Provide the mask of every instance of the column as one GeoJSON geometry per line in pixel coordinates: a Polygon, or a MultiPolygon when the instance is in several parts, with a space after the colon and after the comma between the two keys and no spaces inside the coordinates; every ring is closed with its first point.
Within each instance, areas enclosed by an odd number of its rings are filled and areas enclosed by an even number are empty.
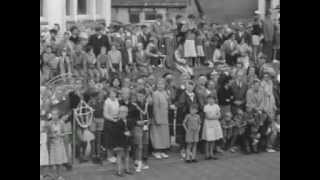
{"type": "Polygon", "coordinates": [[[62,26],[60,27],[65,26],[64,23],[64,13],[65,15],[64,8],[65,4],[63,3],[66,1],[62,0],[46,0],[47,14],[47,19],[50,27],[56,23],[60,24],[62,26]]]}
{"type": "Polygon", "coordinates": [[[106,26],[109,26],[111,22],[111,0],[103,0],[104,7],[103,12],[104,12],[103,15],[104,13],[104,18],[106,22],[106,26]]]}

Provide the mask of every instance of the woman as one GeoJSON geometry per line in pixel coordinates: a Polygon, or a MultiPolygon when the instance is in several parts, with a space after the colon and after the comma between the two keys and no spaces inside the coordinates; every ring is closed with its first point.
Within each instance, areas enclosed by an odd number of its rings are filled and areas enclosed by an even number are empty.
{"type": "Polygon", "coordinates": [[[169,98],[167,93],[165,90],[165,82],[162,78],[158,83],[157,85],[157,89],[153,94],[153,115],[154,117],[152,122],[151,123],[150,135],[152,144],[155,151],[153,154],[154,155],[156,159],[168,158],[168,155],[163,151],[170,147],[169,127],[168,116],[169,103],[168,98],[169,98]]]}
{"type": "Polygon", "coordinates": [[[190,75],[193,75],[194,73],[192,68],[190,68],[185,58],[183,58],[183,46],[181,45],[179,45],[174,54],[175,65],[177,70],[182,73],[186,73],[190,75]]]}
{"type": "Polygon", "coordinates": [[[111,46],[111,50],[108,52],[109,66],[112,72],[115,73],[122,72],[122,57],[121,53],[117,48],[116,44],[114,44],[111,46]]]}
{"type": "Polygon", "coordinates": [[[137,48],[138,49],[135,55],[136,59],[136,64],[138,71],[142,72],[144,74],[148,74],[152,72],[152,67],[151,69],[149,58],[146,57],[146,54],[143,48],[143,44],[142,43],[138,43],[137,48]]]}
{"type": "Polygon", "coordinates": [[[108,160],[113,163],[117,162],[116,161],[114,154],[111,149],[112,148],[114,143],[114,139],[112,136],[114,128],[114,127],[118,119],[119,109],[120,105],[118,100],[116,91],[114,89],[110,89],[108,98],[105,100],[103,110],[103,115],[105,120],[104,125],[104,144],[107,151],[109,157],[108,160]]]}
{"type": "Polygon", "coordinates": [[[223,115],[227,112],[231,112],[231,105],[234,99],[232,91],[230,87],[231,85],[231,81],[229,77],[227,76],[222,82],[220,88],[218,90],[217,94],[218,98],[218,102],[221,110],[221,114],[223,115]]]}
{"type": "Polygon", "coordinates": [[[249,88],[252,86],[255,79],[258,79],[258,76],[257,76],[255,67],[251,66],[250,66],[247,71],[247,81],[246,79],[249,88]]]}
{"type": "Polygon", "coordinates": [[[263,92],[262,110],[264,110],[270,117],[274,117],[276,110],[275,98],[273,92],[273,84],[272,79],[271,79],[269,74],[267,73],[265,73],[262,80],[261,85],[263,92]]]}

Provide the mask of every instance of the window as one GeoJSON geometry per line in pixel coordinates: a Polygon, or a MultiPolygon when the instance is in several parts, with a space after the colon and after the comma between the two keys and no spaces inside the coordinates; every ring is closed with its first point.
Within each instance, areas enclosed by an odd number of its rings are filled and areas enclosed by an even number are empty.
{"type": "Polygon", "coordinates": [[[65,11],[66,15],[66,16],[70,16],[71,14],[71,0],[66,0],[66,13],[65,11]]]}
{"type": "Polygon", "coordinates": [[[130,23],[139,23],[140,21],[140,12],[138,11],[129,11],[129,19],[130,23]]]}
{"type": "Polygon", "coordinates": [[[44,9],[43,11],[44,7],[43,0],[40,0],[40,17],[43,17],[44,15],[44,11],[43,13],[44,9]]]}
{"type": "Polygon", "coordinates": [[[78,0],[78,9],[77,7],[78,11],[78,14],[81,15],[86,15],[87,13],[87,0],[78,0]]]}
{"type": "Polygon", "coordinates": [[[145,14],[145,20],[155,20],[157,15],[156,11],[146,11],[145,14]]]}

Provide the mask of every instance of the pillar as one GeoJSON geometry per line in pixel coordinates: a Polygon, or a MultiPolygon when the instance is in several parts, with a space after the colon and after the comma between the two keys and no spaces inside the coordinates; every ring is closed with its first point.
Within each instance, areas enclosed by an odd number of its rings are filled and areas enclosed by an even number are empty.
{"type": "Polygon", "coordinates": [[[49,26],[52,26],[56,23],[60,24],[61,28],[64,29],[65,25],[64,19],[65,11],[65,0],[46,0],[47,14],[47,19],[49,26]]]}

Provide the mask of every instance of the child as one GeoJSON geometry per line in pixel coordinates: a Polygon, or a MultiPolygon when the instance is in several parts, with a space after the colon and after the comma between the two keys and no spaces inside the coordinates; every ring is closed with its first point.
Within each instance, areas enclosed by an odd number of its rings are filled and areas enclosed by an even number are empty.
{"type": "MultiPolygon", "coordinates": [[[[49,164],[49,155],[47,145],[47,135],[46,122],[44,120],[40,119],[40,174],[42,174],[46,165],[47,167],[49,164]]],[[[39,176],[42,177],[42,175],[39,176]]]]}
{"type": "Polygon", "coordinates": [[[200,122],[200,117],[197,113],[198,111],[198,107],[196,104],[192,104],[190,108],[190,112],[185,118],[183,124],[183,126],[186,132],[186,141],[187,145],[186,162],[188,163],[193,162],[197,162],[196,156],[197,148],[197,144],[199,141],[199,135],[201,120],[200,122]]]}
{"type": "MultiPolygon", "coordinates": [[[[237,112],[235,116],[234,117],[235,126],[234,127],[234,134],[233,141],[232,145],[233,145],[237,142],[239,142],[239,143],[241,150],[245,151],[244,140],[244,134],[247,123],[244,117],[244,113],[241,109],[237,109],[237,112]]],[[[235,148],[231,148],[232,152],[236,151],[235,150],[235,148]]]]}
{"type": "Polygon", "coordinates": [[[232,114],[229,110],[228,112],[226,112],[223,119],[221,123],[222,124],[224,141],[224,147],[222,147],[226,150],[229,150],[233,135],[233,128],[235,124],[234,123],[232,120],[232,114]]]}
{"type": "Polygon", "coordinates": [[[221,126],[219,120],[220,116],[221,116],[220,112],[220,108],[216,103],[215,105],[215,100],[214,96],[210,95],[207,97],[208,103],[204,107],[205,118],[202,136],[202,139],[206,141],[205,152],[206,160],[213,159],[218,159],[213,154],[215,144],[215,140],[216,141],[223,138],[223,135],[221,126]]]}
{"type": "Polygon", "coordinates": [[[113,131],[111,136],[115,139],[113,146],[114,146],[114,151],[116,152],[118,169],[117,170],[117,175],[121,177],[125,176],[124,175],[124,170],[126,174],[133,174],[130,170],[130,156],[129,154],[131,150],[132,142],[132,132],[134,125],[132,122],[127,120],[128,112],[128,108],[125,106],[120,106],[119,111],[119,119],[116,123],[114,127],[114,131],[113,131]],[[124,163],[125,165],[125,171],[124,168],[124,163]]]}
{"type": "Polygon", "coordinates": [[[52,120],[51,121],[49,125],[50,139],[49,143],[50,155],[50,165],[54,167],[55,166],[56,167],[57,179],[63,179],[60,174],[60,172],[62,165],[68,162],[66,151],[64,144],[64,138],[63,140],[64,134],[64,124],[59,117],[59,113],[58,109],[53,109],[51,113],[52,120]]]}
{"type": "Polygon", "coordinates": [[[100,53],[97,58],[97,65],[98,69],[100,72],[100,77],[105,79],[108,80],[109,78],[109,65],[107,53],[107,50],[105,46],[102,46],[101,49],[100,53]]]}
{"type": "MultiPolygon", "coordinates": [[[[132,102],[132,107],[133,107],[130,115],[133,116],[129,118],[133,118],[137,121],[136,122],[134,129],[134,133],[135,155],[136,163],[137,165],[136,172],[141,172],[142,169],[149,169],[149,167],[147,164],[148,157],[149,139],[149,127],[150,113],[149,108],[150,108],[148,100],[146,98],[147,93],[145,90],[141,90],[136,93],[136,102],[132,102]]],[[[133,96],[132,99],[134,98],[133,96]]]]}

